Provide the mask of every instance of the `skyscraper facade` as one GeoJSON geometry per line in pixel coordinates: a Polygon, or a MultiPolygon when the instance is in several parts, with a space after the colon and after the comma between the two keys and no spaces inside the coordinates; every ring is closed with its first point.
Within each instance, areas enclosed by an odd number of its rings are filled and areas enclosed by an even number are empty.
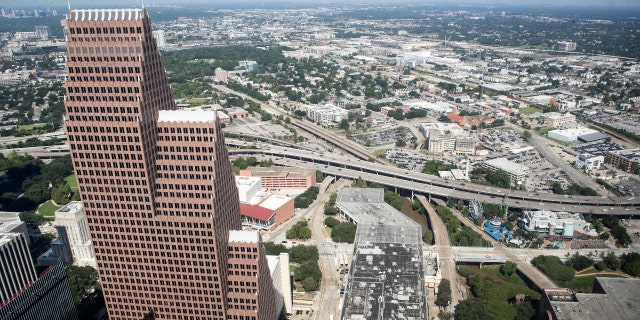
{"type": "Polygon", "coordinates": [[[253,292],[255,303],[250,307],[257,312],[251,315],[234,313],[228,279],[229,231],[241,229],[238,194],[220,126],[214,111],[177,111],[152,33],[150,21],[144,9],[102,9],[98,10],[70,10],[66,20],[68,56],[68,74],[65,123],[74,166],[92,240],[107,307],[111,319],[277,319],[273,311],[267,307],[269,299],[258,299],[257,295],[272,296],[272,292],[253,292]]]}

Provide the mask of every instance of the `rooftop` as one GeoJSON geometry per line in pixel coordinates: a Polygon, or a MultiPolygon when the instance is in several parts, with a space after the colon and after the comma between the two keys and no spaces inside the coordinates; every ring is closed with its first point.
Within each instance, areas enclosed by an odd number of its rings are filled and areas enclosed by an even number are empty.
{"type": "Polygon", "coordinates": [[[284,176],[288,177],[299,176],[306,176],[310,175],[315,174],[315,169],[301,168],[285,167],[275,166],[270,167],[248,167],[246,170],[250,171],[253,176],[284,176]]]}
{"type": "Polygon", "coordinates": [[[640,279],[630,278],[601,278],[599,276],[594,284],[594,293],[574,293],[568,290],[564,293],[557,290],[546,290],[545,293],[550,298],[553,311],[559,320],[614,319],[636,319],[640,313],[640,279]]]}
{"type": "Polygon", "coordinates": [[[159,113],[158,122],[211,122],[216,121],[216,112],[208,110],[160,110],[159,113]]]}
{"type": "Polygon", "coordinates": [[[610,153],[626,158],[632,160],[640,160],[640,148],[635,148],[637,149],[629,149],[613,151],[610,151],[610,153]]]}
{"type": "Polygon", "coordinates": [[[136,9],[130,8],[132,9],[73,9],[69,11],[68,20],[75,21],[129,21],[142,19],[145,15],[144,9],[136,9]]]}
{"type": "Polygon", "coordinates": [[[250,231],[234,230],[230,230],[229,233],[229,238],[228,242],[245,243],[258,243],[260,239],[259,238],[259,232],[257,231],[250,231]]]}
{"type": "Polygon", "coordinates": [[[13,232],[24,223],[21,220],[18,212],[0,212],[0,233],[7,232],[13,232]]]}

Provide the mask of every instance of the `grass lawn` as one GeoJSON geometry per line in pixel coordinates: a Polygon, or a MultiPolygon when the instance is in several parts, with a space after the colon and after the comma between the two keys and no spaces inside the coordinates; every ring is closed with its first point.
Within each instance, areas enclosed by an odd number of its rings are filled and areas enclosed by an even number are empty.
{"type": "Polygon", "coordinates": [[[43,216],[46,217],[55,217],[55,211],[61,208],[61,206],[57,206],[53,204],[54,203],[50,200],[41,205],[38,209],[38,213],[43,216]]]}
{"type": "Polygon", "coordinates": [[[296,270],[298,266],[290,264],[289,268],[291,273],[295,272],[295,270],[296,270]]]}
{"type": "Polygon", "coordinates": [[[29,130],[37,128],[39,128],[43,127],[47,125],[47,123],[35,123],[37,124],[25,125],[21,125],[20,128],[22,130],[29,130]]]}
{"type": "Polygon", "coordinates": [[[332,228],[330,227],[325,227],[325,229],[329,235],[331,234],[332,230],[332,228]]]}
{"type": "Polygon", "coordinates": [[[526,286],[526,283],[516,274],[509,276],[500,273],[500,265],[487,265],[489,266],[484,266],[482,270],[489,274],[499,278],[505,281],[521,285],[526,286]]]}
{"type": "Polygon", "coordinates": [[[532,107],[526,107],[524,108],[519,109],[519,112],[522,114],[527,114],[525,115],[533,114],[537,112],[541,113],[544,111],[538,108],[532,107]]]}
{"type": "Polygon", "coordinates": [[[72,191],[76,192],[78,188],[77,184],[76,175],[74,174],[68,176],[64,179],[69,187],[70,187],[72,191]]]}
{"type": "Polygon", "coordinates": [[[377,157],[384,157],[384,156],[388,149],[379,149],[374,151],[373,150],[373,154],[377,157]]]}
{"type": "Polygon", "coordinates": [[[618,278],[622,278],[622,276],[617,275],[605,274],[600,275],[595,275],[579,277],[575,277],[571,282],[562,284],[560,286],[568,288],[578,291],[587,292],[591,292],[596,276],[601,277],[618,278]]]}

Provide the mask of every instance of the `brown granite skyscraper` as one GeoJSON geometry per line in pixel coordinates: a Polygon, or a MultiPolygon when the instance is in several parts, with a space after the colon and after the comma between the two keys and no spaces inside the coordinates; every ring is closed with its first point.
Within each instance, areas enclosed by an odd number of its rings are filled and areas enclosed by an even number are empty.
{"type": "Polygon", "coordinates": [[[214,112],[176,110],[145,9],[105,9],[101,10],[70,10],[66,22],[68,53],[68,72],[65,125],[69,140],[72,159],[91,235],[110,319],[277,319],[276,311],[257,295],[273,296],[271,285],[259,285],[255,293],[254,316],[236,316],[228,299],[228,249],[229,231],[241,229],[238,195],[222,133],[214,112]]]}

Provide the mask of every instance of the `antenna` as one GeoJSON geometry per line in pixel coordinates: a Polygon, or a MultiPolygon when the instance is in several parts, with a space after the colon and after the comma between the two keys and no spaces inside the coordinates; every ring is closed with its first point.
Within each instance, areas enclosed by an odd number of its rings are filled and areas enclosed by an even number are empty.
{"type": "Polygon", "coordinates": [[[141,7],[144,8],[144,0],[141,0],[141,7]]]}
{"type": "Polygon", "coordinates": [[[68,9],[71,10],[70,0],[68,0],[68,9]]]}

